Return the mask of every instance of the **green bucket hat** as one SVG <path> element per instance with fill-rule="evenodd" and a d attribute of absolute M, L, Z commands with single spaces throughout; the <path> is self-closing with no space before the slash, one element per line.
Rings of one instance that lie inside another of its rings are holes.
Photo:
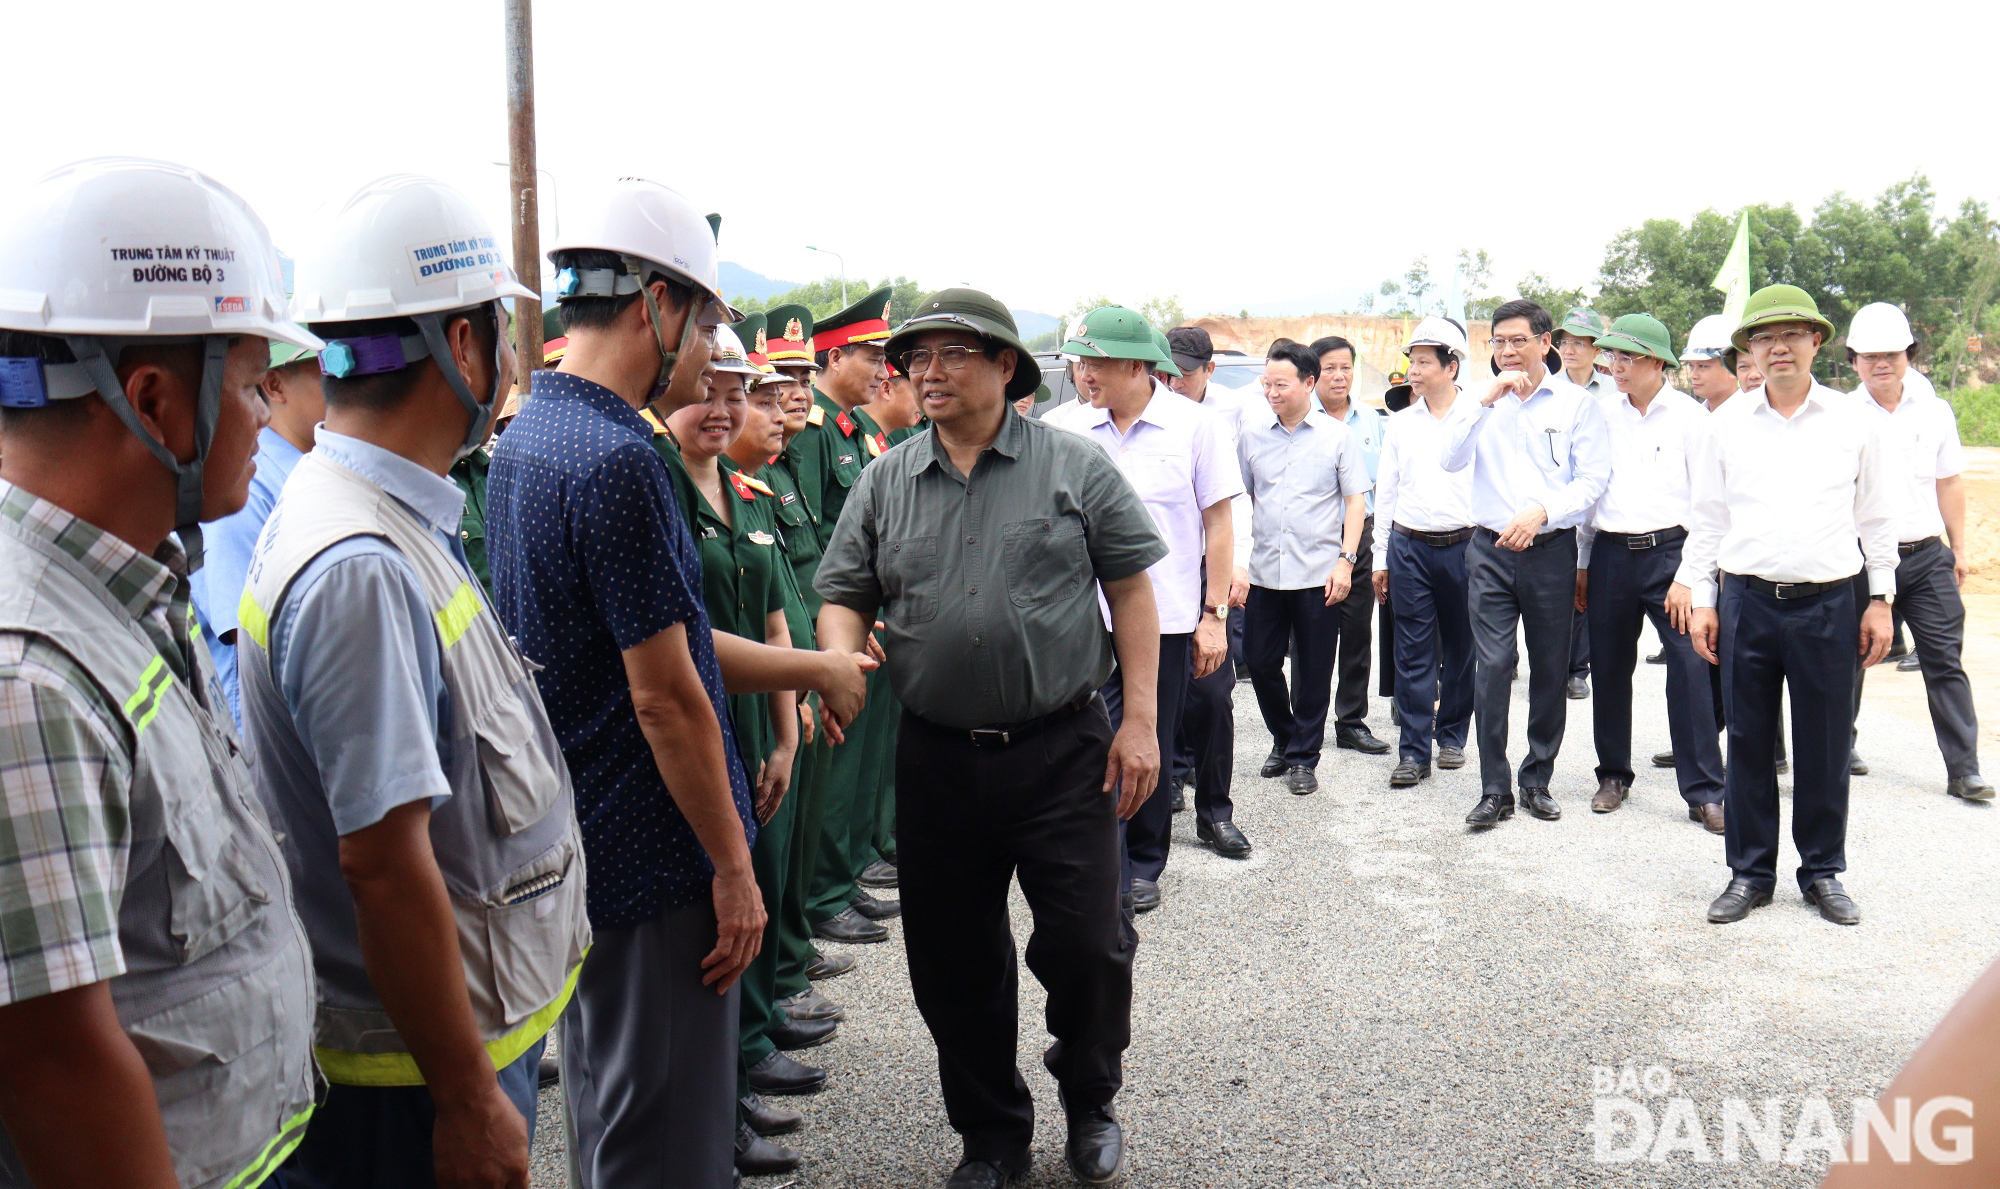
<path fill-rule="evenodd" d="M 1663 323 L 1647 314 L 1636 313 L 1624 315 L 1611 324 L 1607 332 L 1596 338 L 1596 347 L 1602 351 L 1620 350 L 1631 354 L 1648 356 L 1659 360 L 1669 367 L 1678 366 L 1678 361 L 1672 351 L 1672 336 Z"/>
<path fill-rule="evenodd" d="M 951 288 L 934 293 L 921 300 L 912 316 L 898 327 L 884 344 L 889 358 L 894 361 L 908 348 L 915 336 L 927 331 L 959 328 L 971 331 L 1017 353 L 1016 368 L 1004 394 L 1010 402 L 1036 391 L 1041 383 L 1041 374 L 1030 351 L 1021 342 L 1015 322 L 1004 305 L 985 293 L 968 288 Z"/>
<path fill-rule="evenodd" d="M 1558 329 L 1565 335 L 1572 335 L 1595 340 L 1604 336 L 1611 328 L 1607 318 L 1587 308 L 1579 307 L 1569 311 Z"/>
<path fill-rule="evenodd" d="M 1156 364 L 1172 362 L 1162 334 L 1156 343 L 1156 332 L 1138 312 L 1125 307 L 1106 305 L 1087 314 L 1073 336 L 1064 342 L 1059 349 L 1065 354 L 1093 358 L 1134 359 Z"/>
<path fill-rule="evenodd" d="M 1156 328 L 1152 332 L 1156 347 L 1160 353 L 1166 357 L 1164 361 L 1155 365 L 1155 371 L 1178 378 L 1184 374 L 1181 368 L 1173 362 L 1170 344 L 1164 332 Z"/>
<path fill-rule="evenodd" d="M 267 370 L 280 368 L 293 363 L 317 358 L 318 350 L 304 348 L 272 338 L 269 342 L 269 361 Z"/>
<path fill-rule="evenodd" d="M 1821 330 L 1822 344 L 1831 342 L 1836 334 L 1834 326 L 1819 312 L 1813 298 L 1799 287 L 1779 284 L 1767 286 L 1753 293 L 1746 303 L 1742 320 L 1732 336 L 1732 341 L 1739 351 L 1748 351 L 1749 332 L 1760 326 L 1783 322 L 1802 321 L 1812 323 Z"/>

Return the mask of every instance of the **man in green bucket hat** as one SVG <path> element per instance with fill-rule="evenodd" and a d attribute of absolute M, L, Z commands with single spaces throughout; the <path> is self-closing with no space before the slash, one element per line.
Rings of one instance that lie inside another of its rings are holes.
<path fill-rule="evenodd" d="M 1690 516 L 1691 463 L 1706 427 L 1706 408 L 1666 383 L 1666 369 L 1676 363 L 1671 333 L 1656 318 L 1637 312 L 1620 317 L 1596 343 L 1610 360 L 1618 395 L 1601 400 L 1614 459 L 1607 488 L 1578 532 L 1577 603 L 1588 627 L 1596 684 L 1592 715 L 1599 787 L 1590 804 L 1595 814 L 1618 810 L 1632 790 L 1632 680 L 1643 623 L 1650 618 L 1664 645 L 1669 725 L 1679 789 L 1692 819 L 1716 834 L 1724 831 L 1723 767 L 1715 705 L 1708 688 L 1708 664 L 1696 655 L 1686 635 L 1671 628 L 1663 607 L 1680 564 Z"/>
<path fill-rule="evenodd" d="M 1902 504 L 1882 441 L 1851 397 L 1814 382 L 1810 364 L 1834 331 L 1809 295 L 1793 285 L 1773 285 L 1752 294 L 1731 341 L 1752 356 L 1766 383 L 1727 404 L 1699 449 L 1692 472 L 1692 521 L 1681 567 L 1667 600 L 1668 616 L 1704 659 L 1723 667 L 1730 760 L 1725 781 L 1726 853 L 1733 879 L 1707 910 L 1710 923 L 1738 922 L 1772 897 L 1779 846 L 1779 802 L 1773 744 L 1781 691 L 1790 691 L 1794 721 L 1793 837 L 1801 860 L 1796 879 L 1805 899 L 1835 924 L 1857 924 L 1859 912 L 1836 878 L 1844 869 L 1855 668 L 1878 662 L 1889 646 L 1897 560 L 1895 521 Z"/>
<path fill-rule="evenodd" d="M 1560 358 L 1565 378 L 1602 400 L 1617 400 L 1619 392 L 1609 372 L 1597 368 L 1602 349 L 1601 339 L 1610 329 L 1610 319 L 1586 307 L 1576 307 L 1568 311 L 1553 337 L 1556 353 Z M 1591 648 L 1585 617 L 1579 614 L 1572 621 L 1571 660 L 1564 695 L 1573 700 L 1582 700 L 1590 696 L 1589 677 L 1592 671 Z"/>

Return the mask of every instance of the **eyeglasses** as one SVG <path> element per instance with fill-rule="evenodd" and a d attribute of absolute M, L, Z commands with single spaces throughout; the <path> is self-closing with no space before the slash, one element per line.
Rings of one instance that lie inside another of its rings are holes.
<path fill-rule="evenodd" d="M 1781 331 L 1762 331 L 1748 335 L 1748 342 L 1753 349 L 1760 347 L 1768 349 L 1782 342 L 1786 347 L 1795 349 L 1805 346 L 1809 340 L 1817 335 L 1818 331 L 1807 329 L 1793 328 Z"/>
<path fill-rule="evenodd" d="M 1613 363 L 1631 366 L 1643 359 L 1647 359 L 1652 357 L 1615 349 L 1604 352 L 1608 359 Z"/>
<path fill-rule="evenodd" d="M 1503 349 L 1519 351 L 1538 341 L 1539 336 L 1528 337 L 1514 336 L 1505 338 L 1490 338 L 1485 341 L 1488 348 L 1495 351 Z"/>
<path fill-rule="evenodd" d="M 954 344 L 935 349 L 929 348 L 914 348 L 903 353 L 897 363 L 904 374 L 914 377 L 928 371 L 934 359 L 940 362 L 946 371 L 961 370 L 972 356 L 984 354 L 981 348 Z"/>

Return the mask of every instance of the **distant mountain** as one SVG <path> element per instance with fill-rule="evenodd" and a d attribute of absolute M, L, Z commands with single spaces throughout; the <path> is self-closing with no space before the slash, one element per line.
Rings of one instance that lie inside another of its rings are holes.
<path fill-rule="evenodd" d="M 719 263 L 719 283 L 725 297 L 745 296 L 761 299 L 768 299 L 787 292 L 797 287 L 800 283 L 791 281 L 775 280 L 731 262 L 723 261 Z"/>
<path fill-rule="evenodd" d="M 1062 325 L 1063 320 L 1059 317 L 1032 311 L 1015 309 L 1009 311 L 1016 323 L 1017 328 L 1023 340 L 1033 339 Z"/>

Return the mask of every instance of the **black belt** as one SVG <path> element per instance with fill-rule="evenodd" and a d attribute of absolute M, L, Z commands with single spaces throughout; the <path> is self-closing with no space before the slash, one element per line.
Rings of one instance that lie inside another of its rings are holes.
<path fill-rule="evenodd" d="M 1941 537 L 1934 535 L 1917 541 L 1898 544 L 1898 553 L 1900 557 L 1908 558 L 1919 551 L 1932 545 L 1941 543 Z"/>
<path fill-rule="evenodd" d="M 1775 582 L 1752 575 L 1725 575 L 1725 578 L 1740 580 L 1753 589 L 1783 601 L 1806 599 L 1852 585 L 1853 577 L 1826 582 L 1811 583 L 1799 582 Z"/>
<path fill-rule="evenodd" d="M 1392 523 L 1393 531 L 1429 546 L 1442 547 L 1458 544 L 1470 539 L 1474 530 L 1470 527 L 1446 531 L 1431 531 L 1412 529 L 1400 523 Z"/>
<path fill-rule="evenodd" d="M 943 734 L 965 738 L 976 747 L 997 749 L 1010 747 L 1089 708 L 1098 698 L 1095 690 L 1083 694 L 1053 711 L 1018 723 L 967 729 L 943 726 L 910 712 L 912 717 Z"/>
<path fill-rule="evenodd" d="M 1528 548 L 1532 549 L 1551 542 L 1574 532 L 1573 527 L 1553 530 L 1540 534 Z M 1485 536 L 1482 538 L 1496 543 L 1500 534 L 1482 526 L 1477 531 Z"/>
<path fill-rule="evenodd" d="M 1640 551 L 1683 540 L 1689 534 L 1684 527 L 1675 526 L 1641 534 L 1633 534 L 1609 532 L 1598 532 L 1597 540 L 1624 544 L 1629 550 Z"/>

